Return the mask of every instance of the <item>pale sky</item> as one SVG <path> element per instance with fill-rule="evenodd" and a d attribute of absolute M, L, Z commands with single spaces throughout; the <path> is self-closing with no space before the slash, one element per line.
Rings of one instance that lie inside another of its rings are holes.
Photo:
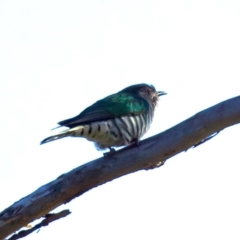
<path fill-rule="evenodd" d="M 212 0 L 192 1 L 188 0 L 130 1 L 123 0 L 79 1 L 72 0 L 66 1 L 0 0 L 0 84 L 1 124 L 0 179 L 2 196 L 0 202 L 0 211 L 62 174 L 82 164 L 102 156 L 102 152 L 97 151 L 92 143 L 80 138 L 67 138 L 40 146 L 40 141 L 52 134 L 51 128 L 55 127 L 57 122 L 74 116 L 99 99 L 135 83 L 148 83 L 169 94 L 161 99 L 151 128 L 144 138 L 154 135 L 169 128 L 202 110 L 229 98 L 239 95 L 240 75 L 240 2 L 236 0 Z M 41 229 L 39 233 L 33 233 L 24 239 L 82 239 L 86 240 L 97 239 L 111 240 L 134 239 L 182 239 L 186 240 L 199 239 L 239 239 L 240 209 L 239 176 L 239 134 L 240 126 L 234 126 L 221 132 L 218 136 L 197 148 L 178 155 L 168 160 L 164 166 L 158 169 L 138 172 L 118 179 L 90 191 L 66 205 L 55 210 L 70 209 L 72 214 Z"/>

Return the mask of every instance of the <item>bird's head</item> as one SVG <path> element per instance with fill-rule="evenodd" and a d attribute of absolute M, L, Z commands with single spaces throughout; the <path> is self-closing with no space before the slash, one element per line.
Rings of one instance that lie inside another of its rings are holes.
<path fill-rule="evenodd" d="M 153 85 L 143 84 L 137 84 L 128 87 L 122 90 L 124 92 L 128 92 L 134 94 L 138 94 L 148 101 L 151 104 L 155 106 L 156 106 L 157 103 L 160 96 L 162 96 L 168 94 L 162 91 L 156 91 L 155 87 Z"/>

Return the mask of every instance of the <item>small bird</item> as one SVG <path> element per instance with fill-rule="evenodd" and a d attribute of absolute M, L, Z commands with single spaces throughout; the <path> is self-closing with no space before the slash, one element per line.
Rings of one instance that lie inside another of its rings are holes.
<path fill-rule="evenodd" d="M 127 87 L 116 93 L 106 97 L 96 102 L 87 108 L 75 117 L 66 120 L 60 121 L 58 127 L 68 127 L 68 129 L 45 139 L 39 144 L 43 144 L 66 137 L 82 137 L 94 142 L 97 149 L 102 150 L 109 148 L 111 153 L 115 151 L 113 147 L 117 147 L 126 146 L 134 143 L 138 143 L 140 138 L 146 133 L 150 126 L 153 119 L 155 108 L 158 102 L 159 96 L 166 95 L 166 93 L 162 91 L 157 91 L 153 85 L 143 84 L 138 84 Z"/>

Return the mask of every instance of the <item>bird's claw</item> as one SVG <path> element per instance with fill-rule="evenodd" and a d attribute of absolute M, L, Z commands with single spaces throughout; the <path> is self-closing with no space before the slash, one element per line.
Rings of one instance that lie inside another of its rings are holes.
<path fill-rule="evenodd" d="M 111 155 L 117 151 L 113 148 L 109 147 L 109 149 L 110 151 L 102 154 L 105 156 L 107 156 Z"/>

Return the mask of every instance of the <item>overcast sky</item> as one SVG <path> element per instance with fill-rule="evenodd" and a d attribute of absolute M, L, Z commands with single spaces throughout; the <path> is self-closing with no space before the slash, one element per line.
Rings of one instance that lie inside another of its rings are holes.
<path fill-rule="evenodd" d="M 92 143 L 80 138 L 67 138 L 40 146 L 40 141 L 52 134 L 51 130 L 58 121 L 75 116 L 95 101 L 130 85 L 138 83 L 148 83 L 169 94 L 161 98 L 151 129 L 143 138 L 151 136 L 169 128 L 202 110 L 229 98 L 239 95 L 240 75 L 240 2 L 236 0 L 212 0 L 192 1 L 188 0 L 128 1 L 105 0 L 97 1 L 66 1 L 0 0 L 0 88 L 1 122 L 0 139 L 1 146 L 0 157 L 0 184 L 1 190 L 0 211 L 32 192 L 41 186 L 76 167 L 101 156 L 102 152 L 97 151 Z M 240 182 L 239 126 L 233 126 L 221 132 L 217 137 L 198 147 L 169 159 L 163 167 L 149 171 L 142 171 L 122 177 L 88 192 L 64 206 L 53 211 L 68 208 L 72 214 L 30 235 L 25 239 L 102 239 L 106 240 L 119 239 L 182 239 L 186 240 L 199 239 L 239 239 L 240 209 L 239 181 Z"/>

